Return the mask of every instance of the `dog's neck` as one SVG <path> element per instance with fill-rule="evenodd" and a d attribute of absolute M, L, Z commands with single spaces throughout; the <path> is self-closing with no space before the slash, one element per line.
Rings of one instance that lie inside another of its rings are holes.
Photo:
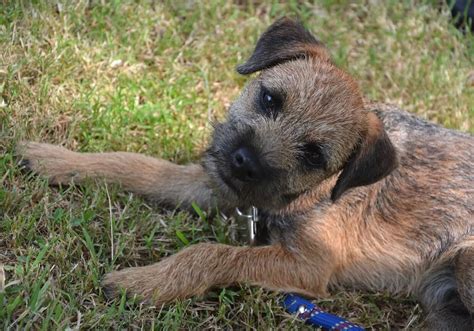
<path fill-rule="evenodd" d="M 336 183 L 339 173 L 338 173 L 322 181 L 318 186 L 304 193 L 298 197 L 289 204 L 281 209 L 277 211 L 270 211 L 269 214 L 289 215 L 293 215 L 299 213 L 304 213 L 314 208 L 320 204 L 328 204 L 332 203 L 331 198 L 331 194 L 332 190 Z"/>

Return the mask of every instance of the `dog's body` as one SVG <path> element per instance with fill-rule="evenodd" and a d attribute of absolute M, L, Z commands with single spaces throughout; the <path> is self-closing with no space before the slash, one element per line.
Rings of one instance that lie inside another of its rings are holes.
<path fill-rule="evenodd" d="M 48 177 L 52 184 L 80 183 L 86 178 L 102 178 L 166 205 L 189 208 L 194 201 L 203 208 L 230 211 L 235 207 L 258 206 L 262 216 L 262 232 L 269 236 L 258 238 L 263 245 L 254 247 L 236 247 L 214 244 L 194 245 L 154 265 L 114 272 L 106 276 L 104 284 L 109 294 L 114 295 L 119 287 L 157 303 L 203 294 L 208 288 L 243 282 L 281 291 L 298 292 L 312 297 L 325 295 L 328 287 L 341 286 L 415 294 L 427 310 L 429 328 L 471 330 L 474 307 L 474 139 L 470 136 L 427 123 L 394 107 L 364 102 L 355 81 L 332 64 L 323 46 L 299 25 L 286 19 L 275 22 L 261 38 L 252 57 L 238 71 L 245 74 L 263 70 L 260 76 L 249 84 L 231 108 L 227 121 L 216 126 L 212 143 L 201 165 L 179 166 L 166 161 L 131 153 L 80 154 L 47 144 L 29 143 L 22 146 L 20 152 L 29 168 Z"/>

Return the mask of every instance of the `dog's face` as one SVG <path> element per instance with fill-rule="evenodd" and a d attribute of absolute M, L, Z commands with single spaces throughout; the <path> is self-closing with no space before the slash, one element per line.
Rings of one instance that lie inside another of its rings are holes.
<path fill-rule="evenodd" d="M 332 192 L 332 197 L 335 201 L 343 192 L 351 187 L 370 184 L 387 175 L 396 165 L 395 153 L 379 119 L 365 110 L 363 100 L 356 83 L 350 76 L 332 64 L 324 47 L 299 24 L 287 19 L 281 19 L 275 23 L 262 35 L 251 58 L 244 64 L 238 67 L 239 72 L 245 74 L 261 71 L 260 75 L 249 83 L 231 107 L 226 121 L 216 125 L 211 146 L 208 150 L 204 162 L 205 167 L 223 194 L 236 196 L 241 206 L 253 205 L 260 208 L 276 210 L 285 206 L 302 194 L 314 189 L 323 181 L 343 170 Z"/>

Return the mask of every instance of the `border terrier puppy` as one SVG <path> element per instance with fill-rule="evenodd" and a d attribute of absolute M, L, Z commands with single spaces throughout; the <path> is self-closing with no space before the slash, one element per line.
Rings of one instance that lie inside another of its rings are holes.
<path fill-rule="evenodd" d="M 106 275 L 103 284 L 107 296 L 116 296 L 119 288 L 157 304 L 206 293 L 212 287 L 246 283 L 284 292 L 294 292 L 311 297 L 325 296 L 329 288 L 340 286 L 415 294 L 427 311 L 427 325 L 430 329 L 449 330 L 471 330 L 474 306 L 474 139 L 469 135 L 442 128 L 388 105 L 367 103 L 353 78 L 333 64 L 325 47 L 298 23 L 284 17 L 274 23 L 260 38 L 252 56 L 236 70 L 243 75 L 260 72 L 246 87 L 230 108 L 226 121 L 215 126 L 213 138 L 201 164 L 181 165 L 132 153 L 78 153 L 47 144 L 25 143 L 18 149 L 28 168 L 48 178 L 52 184 L 80 183 L 86 178 L 100 178 L 168 206 L 190 208 L 193 201 L 204 208 L 231 211 L 236 207 L 256 206 L 261 212 L 259 246 L 239 247 L 206 243 L 194 245 L 153 265 L 116 271 Z"/>

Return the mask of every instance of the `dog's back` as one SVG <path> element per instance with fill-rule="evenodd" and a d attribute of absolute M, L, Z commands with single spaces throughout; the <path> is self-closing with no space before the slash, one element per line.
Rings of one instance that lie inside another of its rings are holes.
<path fill-rule="evenodd" d="M 406 226 L 411 230 L 414 242 L 414 249 L 434 260 L 454 244 L 468 236 L 474 234 L 474 168 L 474 138 L 467 134 L 445 128 L 425 121 L 411 114 L 399 110 L 394 107 L 386 106 L 384 110 L 379 113 L 392 142 L 396 147 L 399 158 L 399 167 L 384 181 L 386 189 L 380 197 L 390 208 L 379 208 L 385 220 L 390 221 L 395 215 L 391 216 L 393 210 L 404 212 L 404 218 L 398 219 L 399 222 L 410 222 Z M 396 193 L 403 188 L 403 196 Z"/>

